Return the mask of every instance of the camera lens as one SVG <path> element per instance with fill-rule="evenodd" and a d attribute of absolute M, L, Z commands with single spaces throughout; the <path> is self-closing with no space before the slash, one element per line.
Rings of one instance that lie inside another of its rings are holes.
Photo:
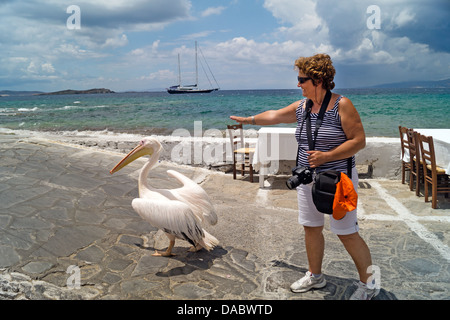
<path fill-rule="evenodd" d="M 286 182 L 286 186 L 291 190 L 295 189 L 296 187 L 300 185 L 300 182 L 297 176 L 291 176 Z"/>

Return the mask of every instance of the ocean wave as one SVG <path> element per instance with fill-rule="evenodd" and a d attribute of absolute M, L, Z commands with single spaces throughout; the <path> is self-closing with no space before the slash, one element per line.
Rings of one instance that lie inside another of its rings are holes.
<path fill-rule="evenodd" d="M 193 134 L 183 135 L 185 134 L 179 135 L 177 130 L 173 130 L 172 132 L 148 132 L 144 130 L 126 131 L 117 131 L 109 129 L 99 130 L 48 130 L 18 129 L 13 129 L 5 128 L 0 126 L 0 133 L 5 132 L 13 133 L 14 132 L 30 135 L 37 137 L 44 137 L 58 140 L 58 137 L 63 138 L 90 138 L 102 141 L 112 139 L 116 141 L 130 140 L 134 140 L 138 141 L 144 137 L 149 136 L 158 136 L 164 140 L 177 139 L 192 139 L 196 140 L 221 139 L 229 140 L 227 130 L 219 130 L 222 134 L 210 136 L 211 132 L 205 131 L 200 137 Z M 257 138 L 259 133 L 254 129 L 243 130 L 244 137 L 247 139 Z M 18 127 L 22 127 L 26 123 L 21 123 Z"/>
<path fill-rule="evenodd" d="M 67 105 L 61 108 L 57 108 L 53 110 L 63 110 L 78 109 L 82 107 L 78 106 L 75 106 Z"/>
<path fill-rule="evenodd" d="M 15 109 L 11 108 L 0 108 L 0 115 L 15 115 L 16 113 L 15 114 Z"/>
<path fill-rule="evenodd" d="M 18 108 L 18 110 L 16 111 L 21 112 L 34 112 L 40 110 L 40 108 L 36 107 L 32 108 Z"/>
<path fill-rule="evenodd" d="M 87 109 L 91 110 L 96 109 L 107 108 L 111 106 L 107 105 L 96 105 L 92 106 L 84 105 L 67 105 L 65 106 L 60 108 L 50 109 L 47 111 L 53 111 L 57 110 L 59 111 L 63 110 L 80 109 Z M 75 101 L 74 103 L 76 103 Z"/>
<path fill-rule="evenodd" d="M 77 105 L 66 105 L 62 107 L 46 108 L 32 107 L 34 108 L 27 108 L 21 107 L 16 110 L 17 109 L 11 108 L 0 108 L 0 115 L 1 113 L 22 112 L 45 112 L 64 111 L 78 109 L 87 109 L 91 110 L 105 108 L 111 107 L 107 105 L 98 105 L 92 106 L 80 105 L 78 101 L 74 101 L 76 102 L 72 102 Z"/>

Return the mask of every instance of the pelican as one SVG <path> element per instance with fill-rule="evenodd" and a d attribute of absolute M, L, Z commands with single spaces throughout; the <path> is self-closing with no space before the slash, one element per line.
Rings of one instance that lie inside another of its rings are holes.
<path fill-rule="evenodd" d="M 217 223 L 217 216 L 209 197 L 202 187 L 177 171 L 167 170 L 168 175 L 178 180 L 184 186 L 174 189 L 158 189 L 151 187 L 148 183 L 148 174 L 157 162 L 163 149 L 159 141 L 151 136 L 144 139 L 110 171 L 111 175 L 142 156 L 149 155 L 149 160 L 145 163 L 140 172 L 138 181 L 139 197 L 132 200 L 132 208 L 145 220 L 155 227 L 164 231 L 171 242 L 165 252 L 155 252 L 153 256 L 173 256 L 172 251 L 176 238 L 185 240 L 193 245 L 188 251 L 195 252 L 203 248 L 209 251 L 219 243 L 216 238 L 203 229 L 202 225 L 205 220 L 213 226 Z"/>

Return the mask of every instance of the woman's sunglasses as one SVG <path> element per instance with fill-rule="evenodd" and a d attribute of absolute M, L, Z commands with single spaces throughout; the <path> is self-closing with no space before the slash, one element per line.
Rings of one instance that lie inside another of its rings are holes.
<path fill-rule="evenodd" d="M 298 81 L 301 85 L 302 84 L 309 80 L 312 80 L 312 78 L 308 77 L 302 77 L 298 76 Z"/>

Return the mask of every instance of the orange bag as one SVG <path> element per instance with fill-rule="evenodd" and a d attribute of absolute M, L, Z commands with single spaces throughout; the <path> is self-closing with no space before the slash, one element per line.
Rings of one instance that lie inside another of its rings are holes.
<path fill-rule="evenodd" d="M 358 194 L 354 188 L 353 183 L 349 177 L 345 174 L 341 173 L 340 181 L 336 185 L 336 190 L 333 203 L 333 217 L 338 220 L 342 219 L 348 211 L 349 212 L 355 210 L 357 206 Z"/>
<path fill-rule="evenodd" d="M 353 211 L 357 206 L 357 200 L 358 196 L 355 190 L 351 179 L 345 174 L 338 171 L 330 170 L 319 173 L 315 176 L 312 191 L 313 201 L 318 211 L 327 214 L 331 214 L 335 220 L 340 220 L 345 216 L 347 212 Z"/>

